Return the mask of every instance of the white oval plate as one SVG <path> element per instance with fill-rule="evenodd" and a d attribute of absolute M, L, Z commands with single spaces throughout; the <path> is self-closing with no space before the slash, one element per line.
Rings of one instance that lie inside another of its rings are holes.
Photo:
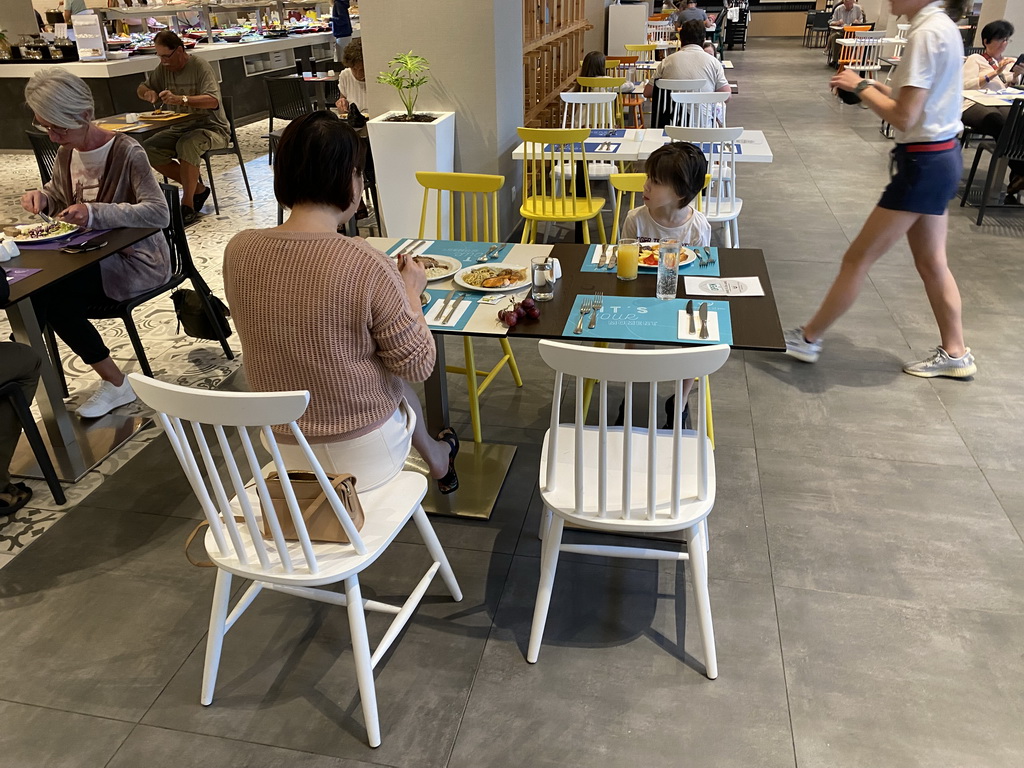
<path fill-rule="evenodd" d="M 487 292 L 513 292 L 532 285 L 529 276 L 529 268 L 515 264 L 503 263 L 499 262 L 492 265 L 478 265 L 464 268 L 455 273 L 454 278 L 454 282 L 461 287 L 465 288 L 472 291 Z M 492 266 L 496 268 L 504 268 L 524 271 L 527 275 L 526 279 L 518 283 L 502 287 L 488 288 L 469 284 L 462 278 L 465 274 L 474 270 L 483 268 L 485 266 Z"/>
<path fill-rule="evenodd" d="M 37 243 L 41 243 L 66 238 L 74 235 L 81 229 L 77 226 L 71 225 L 74 228 L 62 233 L 53 234 L 38 238 L 34 238 L 25 236 L 21 236 L 12 238 L 7 237 L 17 243 L 24 243 L 28 244 Z M 31 224 L 33 225 L 18 225 L 24 232 L 39 225 Z"/>
<path fill-rule="evenodd" d="M 680 267 L 684 266 L 697 260 L 697 253 L 686 247 L 681 247 L 681 258 L 679 264 Z M 657 265 L 652 265 L 646 264 L 640 261 L 638 265 L 639 269 L 657 269 Z M 645 244 L 641 243 L 640 256 L 641 259 L 644 257 Z M 647 250 L 650 250 L 650 244 L 647 244 Z M 652 245 L 658 245 L 656 242 Z M 655 248 L 655 253 L 658 251 Z"/>
<path fill-rule="evenodd" d="M 422 254 L 424 257 L 434 259 L 449 268 L 442 274 L 434 276 L 427 275 L 427 281 L 430 282 L 447 279 L 463 268 L 462 262 L 454 258 L 442 255 Z"/>

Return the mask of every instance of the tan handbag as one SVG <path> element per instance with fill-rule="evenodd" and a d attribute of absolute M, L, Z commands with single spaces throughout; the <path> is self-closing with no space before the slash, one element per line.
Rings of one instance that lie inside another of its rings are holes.
<path fill-rule="evenodd" d="M 288 476 L 311 541 L 339 543 L 348 543 L 348 538 L 335 512 L 314 473 L 307 471 L 289 471 Z M 351 519 L 357 531 L 361 530 L 365 521 L 364 513 L 356 491 L 356 478 L 351 474 L 327 475 Z M 278 474 L 274 471 L 265 479 L 273 505 L 272 514 L 276 513 L 285 540 L 298 540 L 297 535 Z M 264 539 L 272 538 L 268 520 L 268 510 L 261 504 Z"/>

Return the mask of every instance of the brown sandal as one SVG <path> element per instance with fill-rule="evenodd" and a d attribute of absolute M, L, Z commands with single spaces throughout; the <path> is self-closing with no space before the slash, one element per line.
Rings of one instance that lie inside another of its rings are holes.
<path fill-rule="evenodd" d="M 0 516 L 10 515 L 18 511 L 24 507 L 32 497 L 32 489 L 23 483 L 10 483 L 7 488 L 0 492 Z"/>

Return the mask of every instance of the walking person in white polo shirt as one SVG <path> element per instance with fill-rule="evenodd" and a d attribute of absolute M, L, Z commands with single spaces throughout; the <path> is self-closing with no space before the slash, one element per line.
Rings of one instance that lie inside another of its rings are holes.
<path fill-rule="evenodd" d="M 804 326 L 786 332 L 787 354 L 810 364 L 819 358 L 824 332 L 852 306 L 872 265 L 905 234 L 939 328 L 941 343 L 926 358 L 903 365 L 905 373 L 922 377 L 970 377 L 977 371 L 974 357 L 964 343 L 959 290 L 946 262 L 947 204 L 955 195 L 963 168 L 959 145 L 963 44 L 959 31 L 940 3 L 927 0 L 892 0 L 893 13 L 907 16 L 912 24 L 903 54 L 888 86 L 861 77 L 852 70 L 844 70 L 832 78 L 831 87 L 857 93 L 865 105 L 894 127 L 896 146 L 893 152 L 895 174 L 861 230 L 844 255 L 840 271 L 817 312 Z"/>

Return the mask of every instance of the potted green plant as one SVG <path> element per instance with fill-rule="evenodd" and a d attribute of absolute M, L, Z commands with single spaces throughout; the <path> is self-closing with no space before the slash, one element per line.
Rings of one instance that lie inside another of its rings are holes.
<path fill-rule="evenodd" d="M 419 96 L 419 89 L 430 80 L 426 73 L 429 69 L 429 62 L 424 58 L 411 52 L 398 54 L 388 62 L 389 70 L 378 74 L 377 81 L 382 84 L 392 86 L 398 91 L 398 95 L 406 109 L 406 115 L 392 115 L 387 119 L 392 122 L 429 122 L 433 120 L 433 115 L 419 115 L 415 113 L 415 106 Z"/>
<path fill-rule="evenodd" d="M 428 60 L 411 52 L 396 54 L 389 62 L 389 69 L 379 74 L 376 82 L 394 87 L 404 109 L 390 111 L 369 120 L 367 130 L 373 153 L 382 220 L 385 229 L 390 236 L 416 235 L 418 231 L 422 190 L 415 177 L 416 171 L 452 172 L 454 168 L 455 112 L 449 111 L 415 112 L 421 87 L 430 81 Z M 443 217 L 446 226 L 448 218 L 445 210 Z"/>

